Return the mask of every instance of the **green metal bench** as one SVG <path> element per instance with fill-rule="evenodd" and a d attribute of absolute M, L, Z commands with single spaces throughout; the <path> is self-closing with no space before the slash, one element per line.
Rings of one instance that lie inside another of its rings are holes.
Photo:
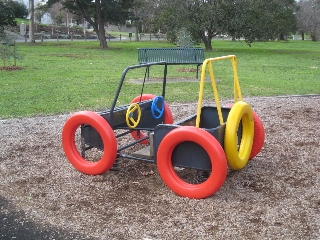
<path fill-rule="evenodd" d="M 158 62 L 165 61 L 169 65 L 174 65 L 193 64 L 197 66 L 197 71 L 196 76 L 198 79 L 198 74 L 199 66 L 203 64 L 204 58 L 204 48 L 138 48 L 138 60 L 139 64 L 145 64 L 154 62 Z"/>

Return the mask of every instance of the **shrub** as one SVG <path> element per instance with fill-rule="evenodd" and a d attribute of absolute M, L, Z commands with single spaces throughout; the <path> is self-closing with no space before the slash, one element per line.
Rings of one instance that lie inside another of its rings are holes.
<path fill-rule="evenodd" d="M 191 34 L 184 28 L 183 28 L 178 32 L 177 37 L 177 45 L 178 47 L 182 47 L 186 48 L 189 47 L 193 47 L 194 45 L 194 44 Z"/>

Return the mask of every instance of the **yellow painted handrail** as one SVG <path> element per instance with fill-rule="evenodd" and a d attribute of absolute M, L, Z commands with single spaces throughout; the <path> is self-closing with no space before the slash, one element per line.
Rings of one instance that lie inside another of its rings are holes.
<path fill-rule="evenodd" d="M 217 108 L 220 125 L 222 125 L 224 122 L 221 109 L 219 95 L 218 97 L 218 92 L 214 75 L 212 63 L 216 61 L 222 60 L 231 59 L 231 61 L 234 77 L 234 102 L 241 101 L 242 101 L 242 96 L 239 82 L 238 78 L 237 67 L 237 63 L 236 56 L 234 55 L 227 55 L 229 56 L 225 56 L 219 57 L 206 59 L 203 63 L 201 72 L 200 85 L 198 104 L 196 122 L 196 127 L 198 127 L 199 129 L 200 124 L 200 120 L 202 104 L 204 88 L 205 79 L 206 75 L 206 70 L 208 67 L 212 88 Z"/>

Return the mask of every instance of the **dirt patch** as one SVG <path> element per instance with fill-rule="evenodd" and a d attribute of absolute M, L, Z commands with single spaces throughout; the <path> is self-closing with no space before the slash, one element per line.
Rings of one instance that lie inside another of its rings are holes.
<path fill-rule="evenodd" d="M 197 200 L 179 197 L 166 187 L 159 176 L 155 165 L 132 160 L 120 159 L 119 164 L 120 171 L 110 171 L 100 176 L 89 176 L 76 171 L 66 159 L 61 146 L 61 130 L 69 115 L 63 115 L 18 119 L 0 120 L 0 213 L 0 239 L 18 238 L 29 239 L 219 239 L 320 239 L 320 160 L 320 132 L 319 128 L 320 112 L 320 96 L 308 97 L 264 98 L 246 98 L 260 118 L 265 126 L 266 139 L 263 150 L 240 171 L 230 171 L 222 188 L 210 198 Z M 186 105 L 170 105 L 176 121 L 196 112 L 196 103 Z"/>
<path fill-rule="evenodd" d="M 60 57 L 75 58 L 81 58 L 85 59 L 89 57 L 86 55 L 72 54 L 52 54 L 52 56 Z"/>
<path fill-rule="evenodd" d="M 129 79 L 130 82 L 137 84 L 144 84 L 163 83 L 163 78 L 153 78 L 151 79 Z M 198 82 L 201 80 L 195 78 L 193 79 L 189 77 L 187 78 L 166 78 L 166 82 L 169 83 L 189 82 Z M 212 79 L 209 78 L 205 79 L 205 82 L 210 82 L 211 80 Z M 218 79 L 214 79 L 217 81 L 215 82 L 220 82 L 223 80 Z"/>
<path fill-rule="evenodd" d="M 195 68 L 178 68 L 178 70 L 176 71 L 181 72 L 197 72 L 197 69 Z"/>
<path fill-rule="evenodd" d="M 2 66 L 1 68 L 0 66 L 0 71 L 14 71 L 23 70 L 23 68 L 18 66 Z"/>

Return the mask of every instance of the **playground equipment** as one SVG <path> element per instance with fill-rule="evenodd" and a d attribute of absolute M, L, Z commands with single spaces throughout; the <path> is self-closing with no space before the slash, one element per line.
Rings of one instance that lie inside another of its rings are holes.
<path fill-rule="evenodd" d="M 203 63 L 201 74 L 198 104 L 196 113 L 178 122 L 173 123 L 172 113 L 165 100 L 167 64 L 162 62 L 138 65 L 126 68 L 123 73 L 112 105 L 110 109 L 102 112 L 96 112 L 84 111 L 76 113 L 67 120 L 64 126 L 62 134 L 62 142 L 65 153 L 71 164 L 80 172 L 91 175 L 103 174 L 114 166 L 115 160 L 128 158 L 157 164 L 158 171 L 163 181 L 172 191 L 181 196 L 198 199 L 209 197 L 220 189 L 226 178 L 228 166 L 234 170 L 239 170 L 245 167 L 249 159 L 254 158 L 260 151 L 264 142 L 264 129 L 261 121 L 249 104 L 243 101 L 237 71 L 237 61 L 234 55 L 206 59 Z M 130 104 L 116 106 L 127 72 L 139 68 L 146 68 L 146 72 L 155 65 L 164 65 L 164 74 L 161 95 L 143 94 L 143 86 L 140 95 L 133 99 Z M 234 79 L 234 105 L 221 107 L 213 69 L 214 61 L 231 60 Z M 195 183 L 189 183 L 180 178 L 179 174 L 175 171 L 175 167 L 187 169 L 194 169 L 206 175 L 205 180 Z M 206 73 L 209 73 L 216 106 L 202 106 Z M 98 149 L 104 152 L 97 161 L 89 161 L 86 157 L 87 151 L 91 149 Z M 145 145 L 149 150 L 147 154 L 127 153 L 123 151 L 137 145 Z M 132 140 L 121 146 L 118 140 L 129 135 Z M 77 144 L 75 136 L 79 127 L 81 139 Z"/>

